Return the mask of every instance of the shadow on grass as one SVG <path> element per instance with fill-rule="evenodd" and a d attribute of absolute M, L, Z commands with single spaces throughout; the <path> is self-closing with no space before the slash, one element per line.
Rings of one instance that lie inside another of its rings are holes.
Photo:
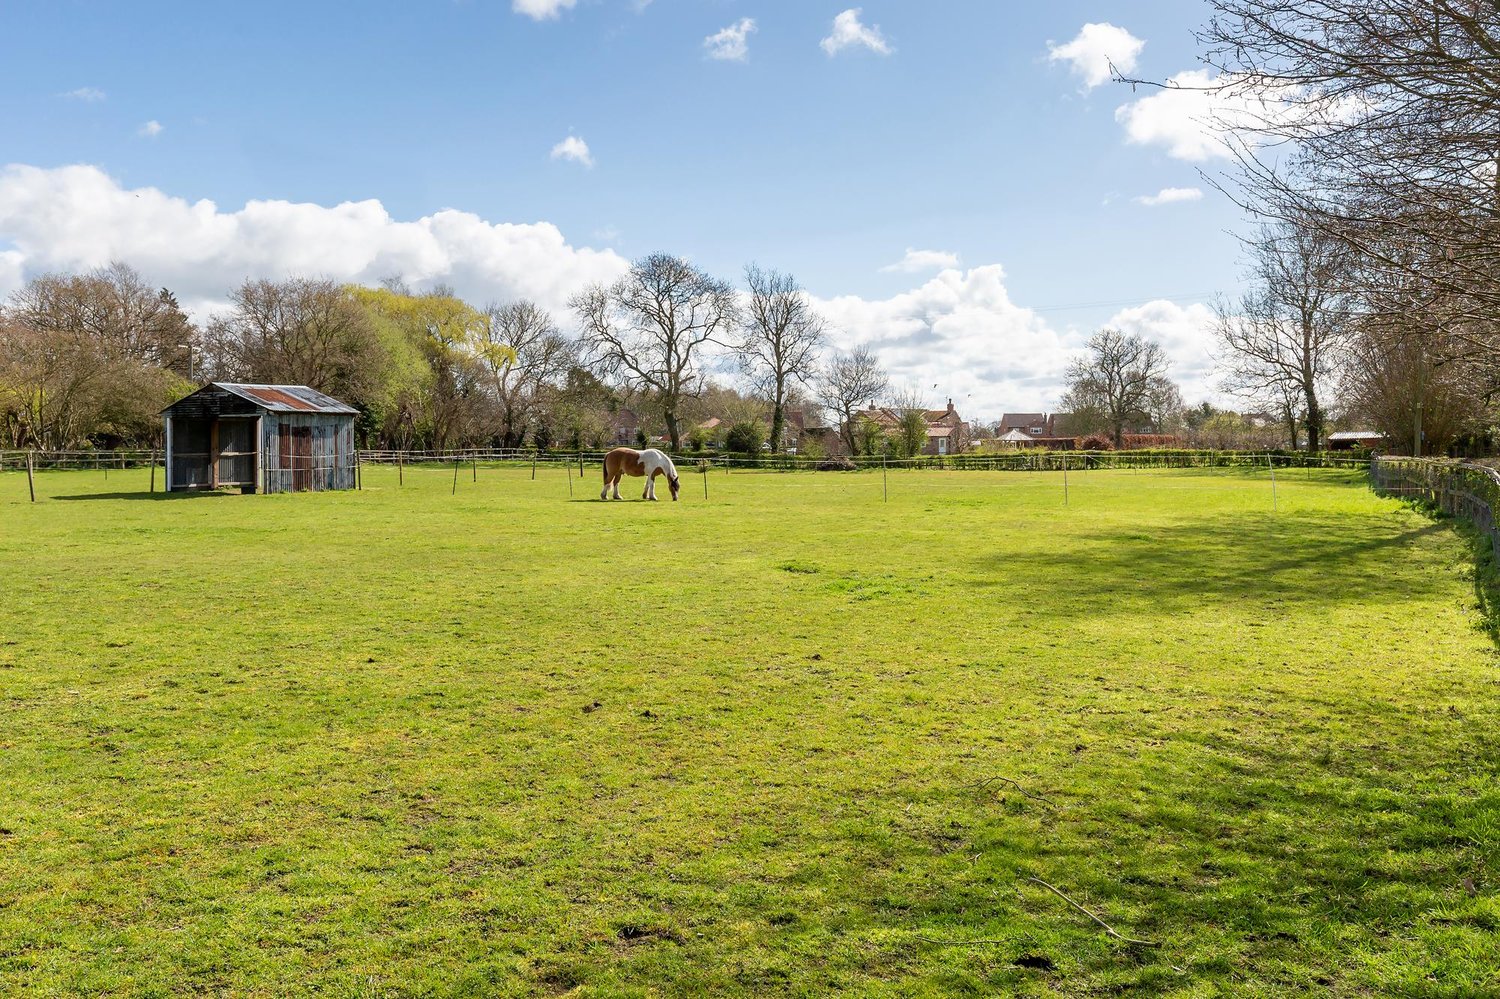
<path fill-rule="evenodd" d="M 173 501 L 214 497 L 238 496 L 238 493 L 206 491 L 178 491 L 169 493 L 159 492 L 108 492 L 81 494 L 61 495 L 44 498 L 67 501 L 116 500 Z"/>
<path fill-rule="evenodd" d="M 1195 520 L 1164 527 L 1147 526 L 1077 533 L 1066 547 L 1039 547 L 980 554 L 973 561 L 979 587 L 1013 586 L 1013 580 L 1049 580 L 1044 593 L 1033 593 L 1026 605 L 1035 613 L 1073 616 L 1087 609 L 1124 604 L 1166 609 L 1243 600 L 1275 600 L 1321 604 L 1407 598 L 1448 585 L 1440 574 L 1405 570 L 1392 559 L 1425 538 L 1451 530 L 1443 523 L 1404 528 L 1386 521 L 1301 514 L 1280 519 Z"/>

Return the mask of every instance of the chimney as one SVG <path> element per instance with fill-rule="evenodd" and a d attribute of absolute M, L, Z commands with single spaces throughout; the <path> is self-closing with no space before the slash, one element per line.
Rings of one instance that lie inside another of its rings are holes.
<path fill-rule="evenodd" d="M 947 405 L 947 412 L 952 415 L 955 411 L 953 400 L 949 397 Z"/>

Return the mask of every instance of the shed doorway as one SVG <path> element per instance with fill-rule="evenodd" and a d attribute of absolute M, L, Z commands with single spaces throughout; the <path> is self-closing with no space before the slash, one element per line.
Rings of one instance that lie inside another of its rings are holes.
<path fill-rule="evenodd" d="M 279 426 L 279 443 L 280 466 L 283 471 L 290 470 L 290 476 L 283 476 L 284 480 L 289 478 L 291 491 L 309 491 L 312 487 L 312 428 L 304 426 L 289 426 L 284 423 Z"/>

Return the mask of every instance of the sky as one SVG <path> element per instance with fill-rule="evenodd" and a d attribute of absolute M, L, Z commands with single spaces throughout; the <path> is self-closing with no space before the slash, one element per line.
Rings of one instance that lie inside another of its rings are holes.
<path fill-rule="evenodd" d="M 1203 124 L 1202 98 L 1111 83 L 1108 66 L 1156 80 L 1200 71 L 1192 32 L 1208 15 L 1203 1 L 1002 3 L 995 0 L 687 0 L 430 0 L 422 2 L 199 4 L 0 0 L 0 296 L 37 274 L 127 261 L 204 318 L 245 278 L 309 275 L 372 283 L 398 274 L 417 287 L 445 283 L 477 305 L 525 295 L 548 307 L 569 328 L 568 296 L 650 252 L 669 251 L 736 283 L 749 262 L 796 274 L 833 325 L 834 347 L 873 346 L 898 384 L 978 418 L 1058 407 L 1065 366 L 1104 324 L 1162 340 L 1189 401 L 1216 398 L 1209 299 L 1239 290 L 1241 215 L 1210 183 L 1228 164 Z"/>

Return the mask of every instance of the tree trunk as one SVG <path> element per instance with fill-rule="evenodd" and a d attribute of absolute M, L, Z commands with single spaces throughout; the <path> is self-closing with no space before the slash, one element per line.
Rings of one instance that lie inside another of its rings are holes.
<path fill-rule="evenodd" d="M 678 418 L 674 410 L 666 409 L 664 415 L 670 444 L 669 445 L 671 452 L 675 453 L 680 451 L 680 431 Z"/>
<path fill-rule="evenodd" d="M 770 437 L 774 453 L 780 453 L 783 449 L 783 438 L 785 426 L 784 405 L 779 399 L 775 404 L 773 410 L 773 418 Z"/>
<path fill-rule="evenodd" d="M 1318 451 L 1322 440 L 1324 419 L 1315 391 L 1310 385 L 1306 391 L 1306 424 L 1308 435 L 1307 449 L 1310 454 Z"/>

